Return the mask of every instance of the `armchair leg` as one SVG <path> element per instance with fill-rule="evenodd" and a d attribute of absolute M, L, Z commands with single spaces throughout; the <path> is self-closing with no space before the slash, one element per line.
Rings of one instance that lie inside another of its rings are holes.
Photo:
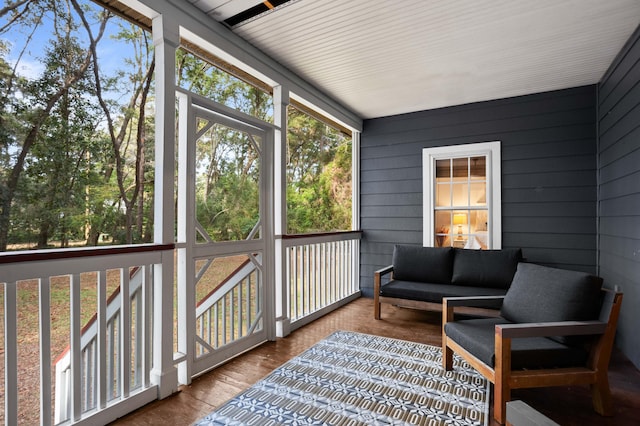
<path fill-rule="evenodd" d="M 613 416 L 613 404 L 607 376 L 603 378 L 601 376 L 598 381 L 591 385 L 592 400 L 594 409 L 597 413 L 603 416 Z"/>
<path fill-rule="evenodd" d="M 510 373 L 511 375 L 511 338 L 506 338 L 502 336 L 502 329 L 496 325 L 495 342 L 495 357 L 494 402 L 494 419 L 501 424 L 505 424 L 506 418 L 506 403 L 511 400 Z"/>
<path fill-rule="evenodd" d="M 494 418 L 499 424 L 503 425 L 506 421 L 506 403 L 511 400 L 511 391 L 509 387 L 500 386 L 497 380 L 494 386 L 494 405 L 493 403 Z"/>
<path fill-rule="evenodd" d="M 374 319 L 379 320 L 381 319 L 381 304 L 379 300 L 377 293 L 374 297 Z"/>
<path fill-rule="evenodd" d="M 446 344 L 446 336 L 443 336 L 442 357 L 442 362 L 443 368 L 447 371 L 451 371 L 453 368 L 453 352 Z"/>

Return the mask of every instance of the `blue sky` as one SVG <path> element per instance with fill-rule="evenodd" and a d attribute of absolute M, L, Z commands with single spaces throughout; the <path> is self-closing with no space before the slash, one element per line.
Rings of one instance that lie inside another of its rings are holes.
<path fill-rule="evenodd" d="M 33 80 L 42 74 L 43 68 L 41 60 L 45 55 L 45 49 L 52 38 L 53 27 L 52 12 L 43 14 L 41 23 L 29 41 L 29 47 L 20 59 L 20 63 L 16 71 L 20 75 Z M 130 45 L 125 43 L 116 41 L 113 37 L 119 30 L 118 22 L 124 22 L 119 16 L 110 19 L 106 32 L 99 44 L 98 55 L 102 74 L 112 74 L 118 69 L 122 69 L 125 65 L 123 58 L 133 56 L 133 51 Z M 10 50 L 5 59 L 14 66 L 33 29 L 32 25 L 31 27 L 13 25 L 10 31 L 0 34 L 0 39 L 7 44 Z M 76 33 L 84 47 L 89 44 L 85 29 L 80 28 Z M 98 6 L 88 0 L 81 0 L 80 4 L 91 4 L 93 9 L 97 10 Z M 0 28 L 7 23 L 7 16 L 0 18 Z M 97 32 L 97 25 L 93 25 L 95 32 Z"/>

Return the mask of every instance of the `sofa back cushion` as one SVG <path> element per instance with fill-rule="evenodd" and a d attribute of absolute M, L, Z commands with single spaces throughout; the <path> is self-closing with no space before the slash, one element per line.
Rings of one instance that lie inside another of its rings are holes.
<path fill-rule="evenodd" d="M 438 284 L 449 284 L 451 279 L 453 256 L 453 249 L 449 247 L 427 247 L 408 245 L 395 245 L 393 255 L 393 273 L 394 279 L 406 281 L 413 281 Z"/>
<path fill-rule="evenodd" d="M 598 320 L 602 299 L 601 293 L 602 279 L 587 273 L 553 268 L 534 264 L 520 263 L 510 288 L 507 292 L 501 310 L 501 316 L 510 321 L 518 323 L 572 321 Z"/>
<path fill-rule="evenodd" d="M 452 284 L 468 286 L 501 288 L 505 289 L 509 288 L 517 268 L 518 263 L 522 260 L 522 252 L 520 248 L 515 249 L 489 250 L 479 250 L 455 249 L 455 253 L 453 265 Z"/>

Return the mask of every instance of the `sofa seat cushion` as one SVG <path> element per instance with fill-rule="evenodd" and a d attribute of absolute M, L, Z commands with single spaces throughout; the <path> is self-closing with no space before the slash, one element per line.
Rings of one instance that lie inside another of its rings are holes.
<path fill-rule="evenodd" d="M 534 338 L 522 338 L 512 339 L 512 369 L 528 369 L 573 367 L 584 366 L 588 355 L 586 351 L 581 348 L 565 345 L 549 338 L 538 337 Z M 511 323 L 503 318 L 489 318 L 483 319 L 462 320 L 445 324 L 445 334 L 488 366 L 495 367 L 495 324 L 507 324 Z"/>
<path fill-rule="evenodd" d="M 391 280 L 390 282 L 382 286 L 380 292 L 381 296 L 430 302 L 437 303 L 442 303 L 442 297 L 471 296 L 504 296 L 505 290 L 493 288 L 471 287 L 456 286 L 445 284 L 437 284 L 398 280 Z"/>
<path fill-rule="evenodd" d="M 406 245 L 395 245 L 393 255 L 394 278 L 399 280 L 446 284 L 450 283 L 452 270 L 454 252 L 452 247 L 440 248 Z"/>
<path fill-rule="evenodd" d="M 515 249 L 489 250 L 478 250 L 456 249 L 454 258 L 451 284 L 468 286 L 483 287 L 492 287 L 508 289 L 511 283 L 517 268 L 518 263 L 522 260 L 522 252 L 520 248 Z"/>

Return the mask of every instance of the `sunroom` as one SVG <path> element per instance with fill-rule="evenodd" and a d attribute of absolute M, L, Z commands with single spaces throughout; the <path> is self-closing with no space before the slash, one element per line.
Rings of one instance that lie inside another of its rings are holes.
<path fill-rule="evenodd" d="M 640 144 L 637 137 L 640 5 L 630 0 L 570 2 L 422 2 L 195 0 L 71 1 L 65 2 L 9 1 L 0 13 L 4 90 L 2 118 L 3 150 L 0 280 L 2 291 L 3 421 L 7 424 L 106 424 L 157 399 L 163 400 L 241 354 L 289 335 L 340 307 L 354 303 L 368 303 L 373 293 L 373 271 L 389 264 L 395 243 L 491 250 L 518 246 L 529 262 L 598 274 L 607 286 L 626 293 L 615 341 L 622 361 L 631 363 L 631 377 L 638 378 L 640 340 L 634 330 L 640 319 L 634 307 L 639 301 Z M 432 206 L 428 156 L 435 148 L 451 167 L 455 189 L 458 168 L 485 183 L 464 192 L 468 201 Z M 439 318 L 398 309 L 396 315 L 418 321 L 409 327 L 414 334 L 438 325 Z M 499 161 L 489 161 L 474 148 L 491 141 L 499 152 Z M 28 101 L 46 118 L 25 112 Z M 45 32 L 55 44 L 34 43 Z"/>

